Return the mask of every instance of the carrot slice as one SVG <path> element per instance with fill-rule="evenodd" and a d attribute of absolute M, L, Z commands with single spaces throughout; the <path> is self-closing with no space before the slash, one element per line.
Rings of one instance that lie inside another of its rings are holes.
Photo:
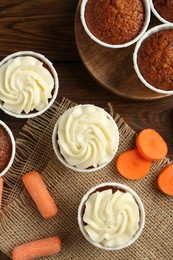
<path fill-rule="evenodd" d="M 123 153 L 118 157 L 116 164 L 118 170 L 121 175 L 126 178 L 129 179 L 135 180 L 140 179 L 146 176 L 150 169 L 151 163 L 152 162 L 148 161 L 141 157 L 136 148 L 132 150 L 130 150 Z"/>
<path fill-rule="evenodd" d="M 142 157 L 147 160 L 156 161 L 163 159 L 166 155 L 168 151 L 167 145 L 159 133 L 152 129 L 145 129 L 139 133 L 136 139 L 136 145 L 139 152 Z"/>
<path fill-rule="evenodd" d="M 46 256 L 57 253 L 59 253 L 61 245 L 61 242 L 59 237 L 55 236 L 54 237 L 50 237 L 35 241 L 26 243 L 19 246 L 17 246 L 12 250 L 12 254 L 13 260 L 31 260 L 39 257 Z"/>
<path fill-rule="evenodd" d="M 3 186 L 3 179 L 4 178 L 0 177 L 0 210 L 1 208 L 2 200 Z"/>
<path fill-rule="evenodd" d="M 171 165 L 166 166 L 160 174 L 159 173 L 157 184 L 158 184 L 158 188 L 164 193 L 168 195 L 172 195 L 173 197 L 173 164 L 169 164 Z"/>
<path fill-rule="evenodd" d="M 41 177 L 39 173 L 35 171 L 32 171 L 22 176 L 22 180 L 28 192 L 32 198 L 36 205 L 39 211 L 43 217 L 47 219 L 48 218 L 54 217 L 58 212 L 58 209 L 53 199 L 49 193 L 46 186 Z"/>

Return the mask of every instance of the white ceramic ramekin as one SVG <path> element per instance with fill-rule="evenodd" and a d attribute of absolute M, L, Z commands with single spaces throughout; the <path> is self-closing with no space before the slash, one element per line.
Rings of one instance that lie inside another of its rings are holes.
<path fill-rule="evenodd" d="M 0 63 L 0 67 L 9 60 L 12 59 L 22 56 L 31 56 L 43 62 L 48 68 L 53 77 L 54 81 L 54 84 L 53 95 L 46 107 L 43 109 L 39 111 L 33 112 L 26 114 L 24 112 L 20 114 L 16 114 L 10 111 L 9 111 L 3 107 L 3 103 L 0 99 L 0 109 L 1 109 L 7 114 L 14 117 L 22 119 L 31 118 L 38 116 L 45 112 L 51 106 L 55 100 L 57 96 L 59 87 L 59 81 L 57 73 L 52 64 L 46 57 L 41 54 L 31 51 L 21 51 L 12 54 L 3 59 Z"/>
<path fill-rule="evenodd" d="M 53 148 L 56 155 L 60 162 L 66 167 L 71 169 L 72 170 L 79 172 L 93 172 L 101 169 L 107 165 L 107 164 L 111 162 L 115 155 L 118 149 L 119 141 L 119 133 L 118 128 L 114 120 L 111 115 L 104 110 L 105 109 L 100 108 L 99 109 L 103 110 L 107 117 L 111 120 L 114 125 L 116 130 L 115 135 L 117 138 L 117 144 L 116 146 L 113 154 L 109 161 L 97 167 L 93 167 L 88 169 L 80 169 L 67 163 L 63 156 L 61 154 L 57 143 L 58 137 L 57 133 L 59 124 L 60 117 L 56 123 L 53 131 L 52 140 Z M 85 104 L 87 105 L 77 105 L 80 106 L 95 106 L 93 105 Z M 74 108 L 69 108 L 72 109 Z"/>
<path fill-rule="evenodd" d="M 143 204 L 140 198 L 136 192 L 134 190 L 127 186 L 119 183 L 113 182 L 109 182 L 107 183 L 103 183 L 96 186 L 90 189 L 83 197 L 79 205 L 78 212 L 78 221 L 79 227 L 83 235 L 86 239 L 88 241 L 94 246 L 105 250 L 114 250 L 114 251 L 122 249 L 127 247 L 133 244 L 139 237 L 140 236 L 145 224 L 145 212 Z M 130 193 L 131 193 L 138 205 L 139 209 L 140 221 L 138 230 L 133 237 L 129 242 L 121 246 L 117 247 L 106 247 L 102 245 L 99 243 L 93 242 L 89 236 L 88 235 L 84 228 L 84 225 L 82 217 L 83 217 L 83 208 L 85 203 L 90 195 L 90 194 L 94 193 L 97 189 L 102 187 L 106 187 L 109 186 L 115 187 L 118 189 L 126 191 Z"/>
<path fill-rule="evenodd" d="M 80 11 L 81 22 L 82 22 L 84 29 L 88 35 L 89 35 L 92 40 L 101 45 L 105 47 L 117 49 L 115 48 L 124 48 L 129 46 L 133 44 L 141 38 L 141 37 L 147 29 L 150 21 L 151 12 L 150 7 L 149 1 L 147 0 L 143 0 L 144 5 L 145 9 L 145 18 L 144 25 L 141 31 L 135 38 L 130 41 L 123 44 L 112 44 L 106 43 L 102 41 L 97 38 L 92 34 L 87 26 L 85 19 L 85 8 L 88 1 L 89 0 L 82 0 Z"/>
<path fill-rule="evenodd" d="M 171 24 L 172 24 L 172 23 L 161 16 L 157 11 L 154 6 L 153 1 L 154 0 L 149 0 L 151 8 L 152 11 L 154 15 L 158 18 L 160 22 L 168 24 L 168 23 Z"/>
<path fill-rule="evenodd" d="M 8 163 L 8 164 L 5 169 L 1 172 L 0 171 L 0 176 L 3 176 L 10 168 L 11 167 L 15 157 L 16 146 L 14 137 L 12 132 L 8 126 L 2 121 L 0 119 L 0 126 L 1 126 L 6 130 L 9 135 L 11 141 L 12 149 L 11 153 L 11 157 Z"/>
<path fill-rule="evenodd" d="M 164 90 L 156 88 L 152 85 L 148 83 L 142 75 L 138 66 L 137 60 L 138 58 L 138 52 L 142 44 L 145 40 L 146 39 L 150 36 L 155 33 L 163 30 L 167 30 L 169 29 L 173 30 L 173 25 L 169 24 L 163 24 L 154 27 L 147 31 L 137 43 L 134 50 L 133 57 L 134 68 L 138 77 L 146 87 L 158 93 L 167 95 L 171 95 L 173 94 L 173 90 Z"/>

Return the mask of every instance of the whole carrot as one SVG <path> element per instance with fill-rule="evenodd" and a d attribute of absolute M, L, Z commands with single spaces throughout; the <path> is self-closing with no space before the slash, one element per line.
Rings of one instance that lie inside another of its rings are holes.
<path fill-rule="evenodd" d="M 22 176 L 22 180 L 28 192 L 32 198 L 36 205 L 39 211 L 43 217 L 47 219 L 48 218 L 54 217 L 58 212 L 58 209 L 53 199 L 49 193 L 45 184 L 42 179 L 40 174 L 38 172 L 34 171 L 32 171 Z"/>
<path fill-rule="evenodd" d="M 2 199 L 3 187 L 3 179 L 4 178 L 0 177 L 0 210 L 1 208 Z"/>
<path fill-rule="evenodd" d="M 31 260 L 39 257 L 46 256 L 57 253 L 59 253 L 61 245 L 61 242 L 59 237 L 55 236 L 54 237 L 50 237 L 35 241 L 26 243 L 15 247 L 12 251 L 12 259 L 15 260 Z"/>

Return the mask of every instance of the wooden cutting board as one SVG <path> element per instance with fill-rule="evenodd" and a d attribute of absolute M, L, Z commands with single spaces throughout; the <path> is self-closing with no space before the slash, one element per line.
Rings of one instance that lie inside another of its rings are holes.
<path fill-rule="evenodd" d="M 143 84 L 138 78 L 133 67 L 133 53 L 135 44 L 127 48 L 116 49 L 112 49 L 101 46 L 93 41 L 87 34 L 84 30 L 80 18 L 80 10 L 81 0 L 80 0 L 76 11 L 75 24 L 75 35 L 78 51 L 83 62 L 85 66 L 89 72 L 98 83 L 113 93 L 125 98 L 144 101 L 157 99 L 169 96 L 167 95 L 159 94 L 147 88 Z M 150 28 L 159 23 L 158 21 L 152 17 L 150 24 Z"/>

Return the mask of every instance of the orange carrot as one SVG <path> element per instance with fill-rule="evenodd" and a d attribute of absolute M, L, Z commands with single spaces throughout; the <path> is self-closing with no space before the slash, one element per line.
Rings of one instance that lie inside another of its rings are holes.
<path fill-rule="evenodd" d="M 3 187 L 3 179 L 4 178 L 0 177 L 0 210 L 1 208 L 2 199 Z"/>
<path fill-rule="evenodd" d="M 118 157 L 116 164 L 118 170 L 121 175 L 126 178 L 129 179 L 135 180 L 140 179 L 146 176 L 150 169 L 151 163 L 152 162 L 148 161 L 141 157 L 136 148 L 132 150 L 130 150 L 123 153 Z"/>
<path fill-rule="evenodd" d="M 159 174 L 157 184 L 158 184 L 158 188 L 164 193 L 168 195 L 172 195 L 173 197 L 173 164 L 169 164 L 169 165 L 165 167 L 161 173 Z"/>
<path fill-rule="evenodd" d="M 12 258 L 14 260 L 31 260 L 39 257 L 46 256 L 57 253 L 59 253 L 61 245 L 61 243 L 59 237 L 55 236 L 54 237 L 50 237 L 35 241 L 26 243 L 15 247 L 12 251 Z"/>
<path fill-rule="evenodd" d="M 157 161 L 163 159 L 166 155 L 168 151 L 167 145 L 161 136 L 155 130 L 151 129 L 145 129 L 139 133 L 136 139 L 136 144 L 138 151 L 143 158 L 150 161 Z"/>
<path fill-rule="evenodd" d="M 53 199 L 49 193 L 44 182 L 43 181 L 39 173 L 35 171 L 32 171 L 22 176 L 22 180 L 28 192 L 32 198 L 36 205 L 39 211 L 43 217 L 47 219 L 48 218 L 54 217 L 58 212 L 58 209 Z"/>

